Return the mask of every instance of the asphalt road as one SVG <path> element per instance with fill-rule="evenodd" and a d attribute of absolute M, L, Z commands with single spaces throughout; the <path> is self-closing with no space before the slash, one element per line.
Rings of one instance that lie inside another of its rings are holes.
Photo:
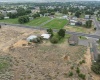
<path fill-rule="evenodd" d="M 100 35 L 90 34 L 82 33 L 78 32 L 74 32 L 66 31 L 66 34 L 74 34 L 78 36 L 83 36 L 95 38 L 100 39 Z M 6 22 L 6 26 L 7 25 L 18 27 L 21 27 L 34 29 L 42 30 L 46 30 L 47 28 L 38 27 L 37 25 L 37 27 L 27 26 L 19 24 L 7 24 Z M 57 32 L 58 30 L 57 29 L 53 29 L 53 31 Z M 5 23 L 0 23 L 0 25 L 5 25 Z"/>

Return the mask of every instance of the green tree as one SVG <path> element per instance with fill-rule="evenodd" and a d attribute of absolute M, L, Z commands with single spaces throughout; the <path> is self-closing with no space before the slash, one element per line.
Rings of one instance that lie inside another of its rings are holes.
<path fill-rule="evenodd" d="M 50 29 L 47 29 L 48 34 L 51 34 L 51 38 L 53 35 L 53 31 L 50 27 Z"/>
<path fill-rule="evenodd" d="M 17 13 L 8 13 L 7 16 L 8 14 L 9 18 L 17 18 L 18 17 Z"/>
<path fill-rule="evenodd" d="M 65 37 L 65 34 L 66 30 L 65 29 L 61 29 L 58 31 L 58 35 L 62 37 Z"/>
<path fill-rule="evenodd" d="M 92 20 L 87 20 L 89 21 L 86 21 L 85 27 L 87 28 L 91 28 L 92 26 Z"/>
<path fill-rule="evenodd" d="M 18 22 L 22 24 L 25 23 L 29 22 L 29 17 L 27 16 L 22 16 L 18 18 Z"/>
<path fill-rule="evenodd" d="M 26 14 L 25 9 L 23 8 L 19 8 L 17 9 L 18 15 L 19 16 L 27 15 Z"/>
<path fill-rule="evenodd" d="M 0 20 L 3 20 L 4 19 L 4 15 L 0 14 Z"/>
<path fill-rule="evenodd" d="M 79 18 L 81 14 L 81 12 L 77 11 L 75 14 L 75 16 Z"/>

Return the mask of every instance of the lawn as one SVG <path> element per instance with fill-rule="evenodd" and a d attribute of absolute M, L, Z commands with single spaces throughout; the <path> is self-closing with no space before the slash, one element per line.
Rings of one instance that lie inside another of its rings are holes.
<path fill-rule="evenodd" d="M 34 26 L 39 26 L 43 23 L 51 19 L 48 17 L 40 17 L 38 18 L 37 18 L 25 24 L 25 25 Z"/>
<path fill-rule="evenodd" d="M 18 18 L 14 19 L 8 19 L 0 20 L 0 22 L 6 23 L 17 24 L 18 24 Z"/>
<path fill-rule="evenodd" d="M 51 28 L 56 29 L 60 29 L 64 27 L 67 23 L 68 21 L 65 19 L 55 19 L 50 22 L 44 25 L 43 27 Z"/>
<path fill-rule="evenodd" d="M 29 22 L 22 25 L 34 26 L 38 26 L 47 21 L 51 19 L 48 17 L 40 17 L 38 18 L 37 18 L 33 20 L 32 20 Z M 15 24 L 20 24 L 18 22 L 18 18 L 14 19 L 8 19 L 0 20 L 0 22 L 8 23 Z"/>

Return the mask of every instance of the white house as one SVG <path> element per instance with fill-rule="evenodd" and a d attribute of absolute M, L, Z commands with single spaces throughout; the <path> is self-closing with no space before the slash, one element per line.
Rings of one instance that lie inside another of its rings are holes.
<path fill-rule="evenodd" d="M 75 24 L 78 22 L 75 20 L 70 20 L 70 25 L 75 26 Z"/>
<path fill-rule="evenodd" d="M 66 16 L 62 16 L 62 19 L 68 19 L 68 16 L 64 15 Z"/>
<path fill-rule="evenodd" d="M 42 34 L 41 37 L 43 37 L 45 39 L 49 39 L 51 35 L 52 34 Z"/>
<path fill-rule="evenodd" d="M 29 36 L 26 40 L 29 42 L 32 41 L 38 37 L 34 35 Z"/>
<path fill-rule="evenodd" d="M 85 15 L 85 19 L 89 19 L 90 17 L 90 15 Z"/>
<path fill-rule="evenodd" d="M 9 19 L 9 17 L 4 17 L 4 19 Z"/>
<path fill-rule="evenodd" d="M 11 14 L 17 13 L 17 10 L 10 10 L 6 12 L 9 13 L 13 13 Z"/>

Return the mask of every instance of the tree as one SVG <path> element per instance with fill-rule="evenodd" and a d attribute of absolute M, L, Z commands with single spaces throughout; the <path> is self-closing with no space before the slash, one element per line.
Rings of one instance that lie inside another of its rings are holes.
<path fill-rule="evenodd" d="M 32 12 L 30 11 L 32 10 L 28 9 L 24 11 L 27 13 L 25 14 L 30 14 Z"/>
<path fill-rule="evenodd" d="M 48 34 L 51 34 L 51 38 L 53 35 L 53 31 L 50 27 L 50 29 L 47 29 Z"/>
<path fill-rule="evenodd" d="M 0 24 L 0 28 L 1 30 L 1 26 Z"/>
<path fill-rule="evenodd" d="M 92 26 L 92 20 L 87 20 L 89 21 L 86 21 L 85 27 L 87 28 L 91 28 Z"/>
<path fill-rule="evenodd" d="M 22 24 L 25 23 L 29 22 L 29 17 L 27 16 L 21 16 L 20 18 L 19 16 L 18 22 Z"/>
<path fill-rule="evenodd" d="M 22 16 L 26 14 L 25 9 L 23 8 L 19 8 L 17 9 L 18 15 L 18 16 Z"/>
<path fill-rule="evenodd" d="M 4 15 L 0 14 L 0 20 L 3 20 L 4 19 Z"/>
<path fill-rule="evenodd" d="M 66 30 L 65 29 L 61 29 L 58 31 L 58 35 L 62 37 L 65 37 L 65 34 Z"/>
<path fill-rule="evenodd" d="M 8 14 L 9 18 L 17 18 L 18 17 L 17 13 L 8 13 L 7 16 Z"/>
<path fill-rule="evenodd" d="M 81 14 L 81 12 L 77 11 L 75 14 L 75 16 L 79 18 Z"/>
<path fill-rule="evenodd" d="M 34 18 L 40 17 L 40 15 L 41 14 L 37 13 L 33 15 L 33 19 Z"/>

